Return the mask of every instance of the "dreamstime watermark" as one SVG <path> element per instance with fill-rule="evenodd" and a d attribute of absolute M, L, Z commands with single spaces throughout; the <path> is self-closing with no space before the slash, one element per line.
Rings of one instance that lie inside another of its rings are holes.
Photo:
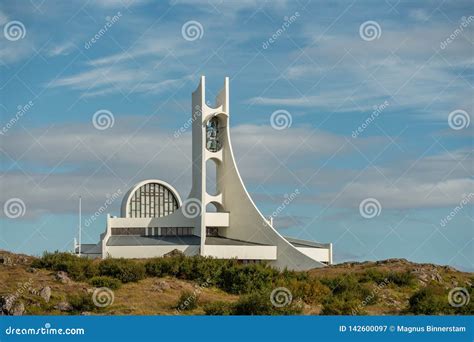
<path fill-rule="evenodd" d="M 91 48 L 93 44 L 94 44 L 102 38 L 115 23 L 119 21 L 122 16 L 121 12 L 119 10 L 116 14 L 111 17 L 109 16 L 106 17 L 106 22 L 100 30 L 88 41 L 84 44 L 84 48 L 87 50 Z"/>
<path fill-rule="evenodd" d="M 271 127 L 277 130 L 283 130 L 292 126 L 292 116 L 288 111 L 283 109 L 280 109 L 275 111 L 271 114 L 270 121 Z"/>
<path fill-rule="evenodd" d="M 440 44 L 440 48 L 443 50 L 452 42 L 459 36 L 463 33 L 464 29 L 468 27 L 474 20 L 474 16 L 470 15 L 467 19 L 464 15 L 461 19 L 461 22 L 459 26 L 443 41 Z"/>
<path fill-rule="evenodd" d="M 380 215 L 382 210 L 382 208 L 381 204 L 377 199 L 373 198 L 365 198 L 359 205 L 359 210 L 360 214 L 363 218 L 370 219 Z"/>
<path fill-rule="evenodd" d="M 280 308 L 291 304 L 293 299 L 292 294 L 290 290 L 284 287 L 278 287 L 273 290 L 270 295 L 270 300 L 273 306 Z"/>
<path fill-rule="evenodd" d="M 18 105 L 17 107 L 17 111 L 13 117 L 0 129 L 0 135 L 3 135 L 8 132 L 8 130 L 14 126 L 34 105 L 34 102 L 30 100 L 27 104 L 23 105 Z"/>
<path fill-rule="evenodd" d="M 262 43 L 262 48 L 265 50 L 269 48 L 278 39 L 300 16 L 300 14 L 297 10 L 293 15 L 284 17 L 284 21 L 282 25 L 273 33 L 269 39 Z"/>
<path fill-rule="evenodd" d="M 359 34 L 362 39 L 366 41 L 372 41 L 381 37 L 382 31 L 382 30 L 379 24 L 375 21 L 370 20 L 361 24 L 359 28 Z"/>
<path fill-rule="evenodd" d="M 189 198 L 184 201 L 182 206 L 183 208 L 182 212 L 185 217 L 191 219 L 191 218 L 195 218 L 201 215 L 202 208 L 201 210 L 201 208 L 202 204 L 200 200 L 195 198 Z"/>
<path fill-rule="evenodd" d="M 85 335 L 85 328 L 52 328 L 50 323 L 45 323 L 44 327 L 36 328 L 17 328 L 10 326 L 5 329 L 5 334 L 8 335 Z"/>
<path fill-rule="evenodd" d="M 173 135 L 176 139 L 180 137 L 183 134 L 191 127 L 193 122 L 198 119 L 202 117 L 202 110 L 200 106 L 196 105 L 194 109 L 195 109 L 193 113 L 191 118 L 188 119 L 179 129 L 175 131 Z"/>
<path fill-rule="evenodd" d="M 454 130 L 460 130 L 469 127 L 470 123 L 470 118 L 469 114 L 465 111 L 460 109 L 458 109 L 449 113 L 448 118 L 448 123 L 450 127 Z"/>
<path fill-rule="evenodd" d="M 105 130 L 114 126 L 115 120 L 114 115 L 109 110 L 101 109 L 94 113 L 93 117 L 92 118 L 92 122 L 94 127 L 99 130 Z"/>
<path fill-rule="evenodd" d="M 92 295 L 93 304 L 100 308 L 103 308 L 113 304 L 114 300 L 114 292 L 109 288 L 105 287 L 101 287 L 95 289 Z"/>
<path fill-rule="evenodd" d="M 352 310 L 352 315 L 358 315 L 363 308 L 373 301 L 377 294 L 387 286 L 391 283 L 390 282 L 388 278 L 386 278 L 374 288 L 369 295 L 367 295 L 364 299 L 357 307 Z"/>
<path fill-rule="evenodd" d="M 122 189 L 119 189 L 111 195 L 109 194 L 106 196 L 107 198 L 105 202 L 95 211 L 95 213 L 85 220 L 84 224 L 87 228 L 88 227 L 94 222 L 95 222 L 97 218 L 105 212 L 114 202 L 117 198 L 121 197 L 122 193 Z"/>
<path fill-rule="evenodd" d="M 182 36 L 185 40 L 190 41 L 194 41 L 198 39 L 202 39 L 202 38 L 204 34 L 204 29 L 201 23 L 195 20 L 190 20 L 183 24 L 182 28 L 181 29 Z"/>
<path fill-rule="evenodd" d="M 15 219 L 25 215 L 26 211 L 26 206 L 23 200 L 19 198 L 11 198 L 4 203 L 4 213 L 8 218 Z"/>
<path fill-rule="evenodd" d="M 17 41 L 24 38 L 26 35 L 26 29 L 23 23 L 19 21 L 15 20 L 9 22 L 5 24 L 4 29 L 4 36 L 7 40 L 12 41 Z"/>
<path fill-rule="evenodd" d="M 352 132 L 352 136 L 353 138 L 357 138 L 378 116 L 389 106 L 389 102 L 386 100 L 380 105 L 376 105 L 373 107 L 373 111 L 371 114 L 362 124 L 357 127 L 357 129 Z"/>
<path fill-rule="evenodd" d="M 300 191 L 297 187 L 292 193 L 284 195 L 285 199 L 282 202 L 272 213 L 269 218 L 271 220 L 275 219 L 278 215 L 280 215 L 293 200 L 299 195 L 300 195 Z"/>
<path fill-rule="evenodd" d="M 468 194 L 463 196 L 463 198 L 457 206 L 453 208 L 453 210 L 444 218 L 440 220 L 440 225 L 441 227 L 445 227 L 448 223 L 450 221 L 467 205 L 470 203 L 474 196 L 474 192 L 473 194 L 472 192 Z"/>
<path fill-rule="evenodd" d="M 180 313 L 188 308 L 192 302 L 196 301 L 199 296 L 205 288 L 207 288 L 211 286 L 211 281 L 210 279 L 206 279 L 205 283 L 200 284 L 196 284 L 194 285 L 194 289 L 191 295 L 184 300 L 175 310 L 175 314 L 177 315 L 182 314 Z"/>
<path fill-rule="evenodd" d="M 462 287 L 458 287 L 451 289 L 448 294 L 448 301 L 451 306 L 456 307 L 461 307 L 468 304 L 470 300 L 470 295 L 467 289 Z"/>

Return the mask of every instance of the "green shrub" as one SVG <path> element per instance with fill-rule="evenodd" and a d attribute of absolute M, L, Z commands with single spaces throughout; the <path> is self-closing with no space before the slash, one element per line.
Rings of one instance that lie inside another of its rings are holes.
<path fill-rule="evenodd" d="M 323 307 L 320 315 L 361 315 L 365 314 L 364 306 L 363 306 L 361 301 L 354 298 L 340 297 L 331 296 L 326 299 L 323 303 Z"/>
<path fill-rule="evenodd" d="M 221 276 L 218 280 L 218 286 L 227 292 L 235 294 L 245 294 L 271 288 L 278 277 L 279 273 L 278 271 L 265 265 L 258 264 L 254 264 L 242 266 L 234 264 L 222 270 Z"/>
<path fill-rule="evenodd" d="M 379 269 L 370 268 L 365 271 L 360 277 L 360 282 L 367 282 L 372 281 L 378 284 L 389 281 L 388 280 L 389 272 L 385 271 L 377 270 Z"/>
<path fill-rule="evenodd" d="M 447 297 L 447 291 L 442 288 L 438 286 L 428 286 L 421 289 L 416 292 L 410 297 L 409 301 L 408 312 L 419 315 L 434 315 L 444 313 L 448 313 L 452 311 L 448 304 Z"/>
<path fill-rule="evenodd" d="M 243 294 L 255 291 L 259 291 L 272 286 L 280 276 L 280 272 L 263 264 L 257 264 L 245 265 L 239 264 L 234 260 L 223 260 L 201 257 L 202 256 L 186 257 L 178 256 L 180 257 L 156 258 L 148 260 L 145 264 L 146 275 L 156 277 L 173 276 L 178 278 L 200 282 L 208 282 L 230 293 L 237 294 Z M 295 279 L 295 272 L 288 271 L 286 275 L 291 274 Z"/>
<path fill-rule="evenodd" d="M 94 311 L 99 309 L 94 303 L 92 297 L 92 295 L 89 295 L 85 293 L 78 293 L 80 294 L 69 295 L 67 298 L 68 302 L 70 303 L 73 308 L 74 312 Z"/>
<path fill-rule="evenodd" d="M 333 294 L 336 295 L 347 292 L 351 292 L 358 291 L 361 287 L 361 285 L 356 277 L 351 274 L 346 275 L 328 278 L 320 278 L 321 283 L 329 287 Z M 356 295 L 356 293 L 353 294 Z"/>
<path fill-rule="evenodd" d="M 414 284 L 415 282 L 415 277 L 410 271 L 407 271 L 403 272 L 390 272 L 387 277 L 389 282 L 396 284 L 394 285 L 403 286 L 410 286 Z"/>
<path fill-rule="evenodd" d="M 364 307 L 377 303 L 378 297 L 375 289 L 362 283 L 353 275 L 346 275 L 329 278 L 322 278 L 320 282 L 332 289 L 332 295 L 326 297 L 323 301 L 323 308 L 321 314 L 326 315 L 360 315 L 365 313 Z M 366 279 L 378 279 L 379 275 L 375 273 L 369 274 Z"/>
<path fill-rule="evenodd" d="M 176 277 L 178 275 L 181 262 L 185 262 L 183 257 L 171 257 L 163 258 L 155 258 L 148 260 L 145 264 L 145 268 L 146 272 L 149 276 L 160 277 L 168 276 L 172 276 Z"/>
<path fill-rule="evenodd" d="M 175 307 L 178 311 L 186 311 L 195 309 L 198 305 L 198 298 L 196 294 L 190 291 L 183 291 Z"/>
<path fill-rule="evenodd" d="M 113 290 L 119 289 L 121 287 L 122 283 L 119 279 L 117 279 L 107 276 L 98 276 L 91 278 L 89 281 L 90 284 L 96 287 L 105 287 L 109 288 Z"/>
<path fill-rule="evenodd" d="M 222 316 L 223 315 L 231 315 L 233 312 L 233 306 L 231 303 L 219 301 L 215 301 L 217 302 L 212 302 L 204 306 L 204 311 L 206 315 Z"/>
<path fill-rule="evenodd" d="M 282 307 L 277 307 L 273 305 L 271 301 L 269 292 L 265 291 L 266 292 L 258 292 L 242 296 L 239 299 L 233 306 L 233 315 L 294 315 L 301 314 L 302 308 L 293 302 L 286 305 Z"/>
<path fill-rule="evenodd" d="M 295 298 L 301 298 L 305 302 L 311 304 L 321 303 L 324 299 L 331 295 L 331 291 L 328 286 L 322 284 L 319 280 L 314 278 L 310 278 L 306 280 L 298 280 L 295 278 L 287 281 L 286 283 Z M 281 286 L 286 286 L 282 284 Z"/>
<path fill-rule="evenodd" d="M 142 263 L 127 259 L 106 259 L 101 261 L 99 265 L 99 274 L 102 276 L 109 276 L 120 280 L 122 283 L 135 282 L 144 278 L 145 276 L 145 268 Z"/>
<path fill-rule="evenodd" d="M 59 252 L 57 251 L 52 253 L 45 252 L 42 257 L 33 261 L 32 267 L 49 269 L 55 271 L 62 271 L 67 272 L 72 279 L 81 281 L 86 280 L 98 274 L 97 265 L 91 259 L 83 258 L 77 256 L 69 253 Z"/>

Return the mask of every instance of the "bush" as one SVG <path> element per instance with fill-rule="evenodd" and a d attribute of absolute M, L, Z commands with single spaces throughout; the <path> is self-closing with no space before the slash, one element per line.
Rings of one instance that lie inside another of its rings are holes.
<path fill-rule="evenodd" d="M 197 295 L 190 291 L 183 291 L 175 307 L 178 311 L 186 311 L 195 309 L 198 305 L 198 299 Z"/>
<path fill-rule="evenodd" d="M 109 276 L 120 280 L 122 283 L 135 282 L 144 278 L 145 276 L 145 268 L 142 263 L 127 259 L 107 259 L 100 262 L 99 267 L 99 274 L 102 276 Z"/>
<path fill-rule="evenodd" d="M 322 284 L 319 280 L 314 278 L 309 278 L 311 279 L 300 281 L 302 280 L 292 279 L 287 281 L 287 285 L 290 290 L 295 298 L 301 298 L 305 302 L 311 304 L 321 303 L 326 298 L 331 295 L 331 291 L 328 286 Z"/>
<path fill-rule="evenodd" d="M 360 315 L 365 313 L 364 308 L 369 305 L 373 305 L 377 302 L 378 298 L 376 290 L 366 285 L 360 283 L 354 275 L 348 275 L 344 276 L 339 276 L 332 278 L 322 278 L 320 282 L 328 286 L 332 291 L 332 295 L 326 297 L 323 301 L 323 308 L 321 314 L 326 315 Z M 378 275 L 370 273 L 368 277 L 375 277 L 377 280 Z"/>
<path fill-rule="evenodd" d="M 403 272 L 390 272 L 388 275 L 388 281 L 395 284 L 399 286 L 409 286 L 413 285 L 415 281 L 415 277 L 411 272 L 407 271 Z"/>
<path fill-rule="evenodd" d="M 349 298 L 337 297 L 331 296 L 333 297 L 329 297 L 324 301 L 322 310 L 320 315 L 361 315 L 365 314 L 365 311 L 361 301 L 354 298 Z"/>
<path fill-rule="evenodd" d="M 451 310 L 447 301 L 447 292 L 442 288 L 438 286 L 428 286 L 421 289 L 416 292 L 410 297 L 409 302 L 408 311 L 414 314 L 420 315 L 434 315 L 443 313 L 447 313 Z"/>
<path fill-rule="evenodd" d="M 233 306 L 233 315 L 292 315 L 301 314 L 303 308 L 293 303 L 289 303 L 288 305 L 281 307 L 277 307 L 273 305 L 270 299 L 270 293 L 265 291 L 242 296 Z"/>
<path fill-rule="evenodd" d="M 243 294 L 261 291 L 272 287 L 279 275 L 278 271 L 265 265 L 257 264 L 242 266 L 234 264 L 227 268 L 223 269 L 220 277 L 218 280 L 218 286 L 227 292 L 234 294 Z"/>
<path fill-rule="evenodd" d="M 89 282 L 90 284 L 96 287 L 105 287 L 109 288 L 113 290 L 119 289 L 123 283 L 119 280 L 108 276 L 97 276 L 92 278 L 91 278 Z"/>
<path fill-rule="evenodd" d="M 97 265 L 91 259 L 83 258 L 77 256 L 69 253 L 59 252 L 57 251 L 52 253 L 45 252 L 42 257 L 33 261 L 32 267 L 49 269 L 55 271 L 62 271 L 67 272 L 72 279 L 81 281 L 86 280 L 98 274 Z"/>
<path fill-rule="evenodd" d="M 233 306 L 231 303 L 219 301 L 217 301 L 205 305 L 204 307 L 204 311 L 206 315 L 222 316 L 223 315 L 231 315 L 233 311 Z"/>
<path fill-rule="evenodd" d="M 93 311 L 99 309 L 94 303 L 92 299 L 92 295 L 89 295 L 84 293 L 80 293 L 75 295 L 70 295 L 66 298 L 76 312 Z"/>
<path fill-rule="evenodd" d="M 360 277 L 360 282 L 367 282 L 372 281 L 378 284 L 388 281 L 389 272 L 378 270 L 379 269 L 370 268 L 365 271 Z"/>

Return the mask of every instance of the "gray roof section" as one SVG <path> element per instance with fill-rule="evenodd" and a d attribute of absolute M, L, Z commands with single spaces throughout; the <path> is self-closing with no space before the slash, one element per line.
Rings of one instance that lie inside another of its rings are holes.
<path fill-rule="evenodd" d="M 116 235 L 110 237 L 107 242 L 107 246 L 137 246 L 162 245 L 160 246 L 169 245 L 200 245 L 200 237 L 192 235 L 193 236 L 122 236 Z M 247 246 L 266 246 L 263 244 L 255 243 L 251 242 L 221 237 L 206 237 L 206 245 Z"/>
<path fill-rule="evenodd" d="M 81 254 L 101 254 L 102 252 L 102 246 L 99 244 L 81 244 Z M 77 248 L 75 250 L 77 254 L 79 251 L 79 249 Z"/>
<path fill-rule="evenodd" d="M 116 235 L 109 238 L 107 242 L 107 246 L 128 246 L 161 245 L 200 245 L 200 236 L 135 236 L 120 236 Z"/>
<path fill-rule="evenodd" d="M 235 245 L 242 246 L 265 246 L 267 245 L 263 244 L 251 242 L 240 240 L 225 238 L 223 237 L 210 236 L 206 237 L 206 245 L 220 245 L 237 246 Z"/>
<path fill-rule="evenodd" d="M 292 244 L 292 245 L 296 247 L 325 248 L 329 248 L 330 246 L 330 244 L 326 243 L 322 243 L 304 240 L 297 239 L 289 237 L 283 237 L 288 241 Z"/>

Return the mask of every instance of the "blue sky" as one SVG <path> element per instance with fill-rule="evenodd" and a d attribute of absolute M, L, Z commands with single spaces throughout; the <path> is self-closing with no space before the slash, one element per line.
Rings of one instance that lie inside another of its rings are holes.
<path fill-rule="evenodd" d="M 230 76 L 232 140 L 242 177 L 260 210 L 269 216 L 283 203 L 285 196 L 298 190 L 299 195 L 274 218 L 277 229 L 285 235 L 324 242 L 334 242 L 335 261 L 407 258 L 414 261 L 453 265 L 465 270 L 474 270 L 473 191 L 473 72 L 474 4 L 470 1 L 272 1 L 175 1 L 168 2 L 103 0 L 95 1 L 4 1 L 0 8 L 0 90 L 0 127 L 1 193 L 0 249 L 39 255 L 43 250 L 70 250 L 77 227 L 78 196 L 82 195 L 85 218 L 92 216 L 117 190 L 123 193 L 136 182 L 148 178 L 160 178 L 175 186 L 184 198 L 190 189 L 190 130 L 176 138 L 172 135 L 190 118 L 191 95 L 201 75 L 206 75 L 209 100 L 213 99 L 225 76 Z M 100 215 L 94 223 L 84 228 L 84 242 L 96 242 L 105 225 L 105 215 Z M 113 126 L 100 130 L 93 125 L 94 112 L 107 109 L 113 118 Z M 360 202 L 375 198 L 377 216 L 368 219 L 361 214 Z M 278 110 L 291 120 L 291 126 L 275 130 L 270 117 Z M 20 199 L 24 205 L 18 217 L 5 210 L 10 199 Z M 116 200 L 107 211 L 117 216 L 120 203 Z M 440 222 L 454 212 L 447 225 Z"/>

